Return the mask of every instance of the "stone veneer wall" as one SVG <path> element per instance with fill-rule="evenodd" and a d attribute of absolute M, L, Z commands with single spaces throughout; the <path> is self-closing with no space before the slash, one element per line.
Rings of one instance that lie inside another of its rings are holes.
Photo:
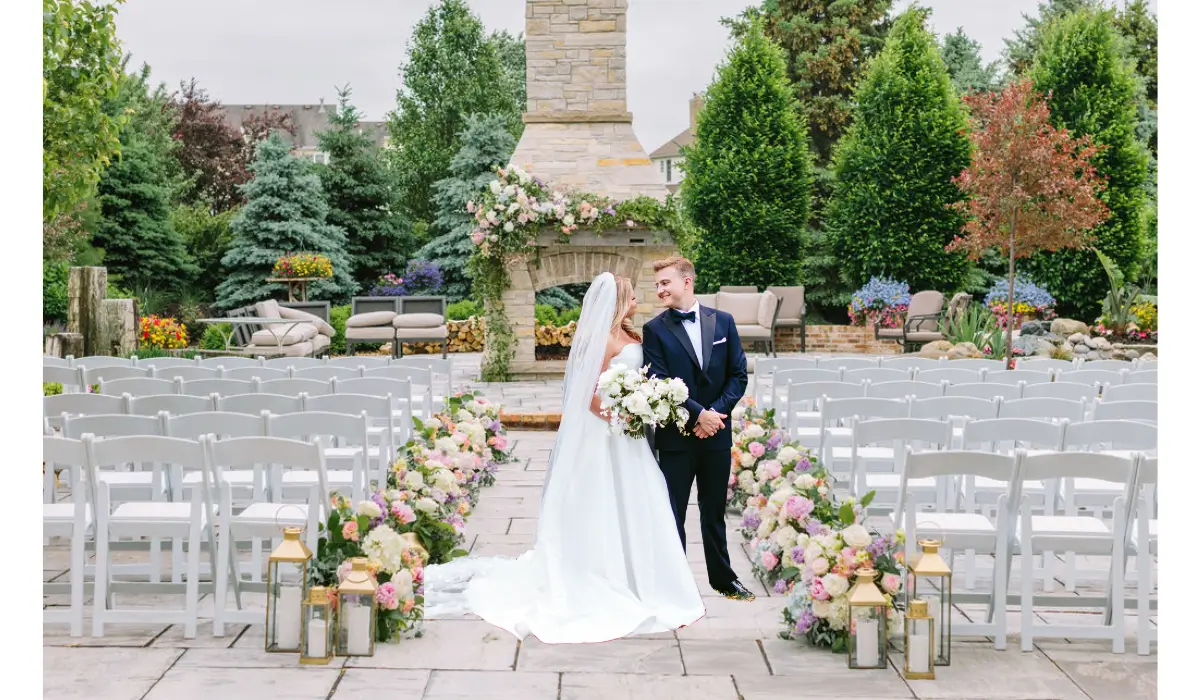
<path fill-rule="evenodd" d="M 901 354 L 901 346 L 896 342 L 875 340 L 872 328 L 843 325 L 809 325 L 806 329 L 806 351 L 810 353 L 852 353 L 875 354 Z M 775 338 L 777 352 L 800 352 L 800 328 L 795 328 L 776 329 Z"/>

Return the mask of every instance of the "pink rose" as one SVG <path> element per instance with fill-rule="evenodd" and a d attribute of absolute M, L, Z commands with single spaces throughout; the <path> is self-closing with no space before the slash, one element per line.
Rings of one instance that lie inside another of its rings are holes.
<path fill-rule="evenodd" d="M 357 522 L 352 520 L 344 523 L 342 527 L 342 535 L 344 539 L 355 542 L 359 540 L 358 530 L 358 526 Z"/>
<path fill-rule="evenodd" d="M 415 605 L 415 598 L 409 598 L 404 601 L 402 613 L 407 614 L 411 612 Z"/>
<path fill-rule="evenodd" d="M 379 605 L 387 610 L 396 610 L 399 606 L 399 602 L 396 597 L 396 593 L 395 584 L 388 582 L 379 586 L 376 590 L 376 600 Z"/>
<path fill-rule="evenodd" d="M 346 560 L 338 567 L 337 574 L 339 583 L 345 579 L 345 578 L 352 569 L 352 561 Z"/>
<path fill-rule="evenodd" d="M 896 594 L 900 588 L 902 579 L 898 574 L 885 574 L 882 579 L 882 583 L 885 589 L 890 594 Z"/>
<path fill-rule="evenodd" d="M 814 578 L 810 584 L 810 594 L 814 600 L 825 600 L 829 599 L 829 593 L 825 590 L 822 579 L 818 578 Z"/>
<path fill-rule="evenodd" d="M 411 568 L 411 572 L 413 579 L 414 583 L 418 584 L 423 582 L 423 567 L 418 565 Z"/>
<path fill-rule="evenodd" d="M 395 502 L 391 506 L 391 514 L 403 524 L 408 524 L 414 522 L 416 518 L 415 512 L 407 503 Z"/>
<path fill-rule="evenodd" d="M 765 463 L 765 477 L 769 480 L 773 480 L 779 478 L 781 474 L 782 467 L 781 463 L 776 460 L 770 460 Z"/>
<path fill-rule="evenodd" d="M 765 447 L 762 443 L 754 442 L 749 444 L 749 452 L 756 458 L 762 457 L 765 452 Z"/>
<path fill-rule="evenodd" d="M 828 560 L 822 557 L 811 563 L 811 565 L 813 572 L 816 576 L 822 576 L 829 572 L 829 564 Z"/>
<path fill-rule="evenodd" d="M 762 562 L 764 567 L 769 571 L 773 570 L 779 564 L 779 557 L 770 551 L 764 551 L 762 554 Z"/>

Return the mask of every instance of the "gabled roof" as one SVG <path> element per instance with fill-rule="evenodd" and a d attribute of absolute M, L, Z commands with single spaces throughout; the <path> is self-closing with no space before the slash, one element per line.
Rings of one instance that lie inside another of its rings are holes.
<path fill-rule="evenodd" d="M 695 139 L 694 134 L 690 128 L 685 130 L 650 154 L 650 159 L 669 158 L 681 157 L 681 147 L 690 146 Z"/>

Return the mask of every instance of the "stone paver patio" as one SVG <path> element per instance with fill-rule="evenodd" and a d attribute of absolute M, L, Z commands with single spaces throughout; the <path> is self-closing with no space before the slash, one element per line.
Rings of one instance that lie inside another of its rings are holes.
<path fill-rule="evenodd" d="M 185 641 L 177 625 L 111 625 L 105 638 L 70 639 L 63 624 L 44 628 L 44 699 L 187 700 L 191 698 L 317 700 L 366 697 L 375 691 L 389 700 L 511 699 L 516 700 L 674 700 L 775 700 L 781 697 L 846 700 L 876 698 L 1125 700 L 1156 697 L 1157 656 L 1134 655 L 1133 618 L 1127 618 L 1128 654 L 1116 657 L 1101 642 L 1042 641 L 1033 653 L 1021 654 L 1015 634 L 1010 637 L 1008 652 L 996 652 L 985 639 L 956 642 L 952 667 L 938 669 L 937 681 L 905 681 L 895 669 L 849 672 L 844 657 L 778 638 L 783 597 L 767 591 L 753 578 L 731 515 L 727 523 L 735 569 L 760 597 L 747 604 L 718 597 L 706 586 L 695 503 L 688 522 L 689 555 L 708 613 L 693 626 L 667 634 L 588 645 L 544 645 L 531 638 L 523 643 L 477 619 L 427 621 L 425 636 L 379 647 L 374 658 L 335 661 L 330 667 L 301 668 L 293 655 L 264 653 L 262 626 L 234 626 L 223 639 L 213 639 L 208 621 L 202 621 L 198 638 Z M 496 485 L 485 491 L 467 526 L 472 555 L 517 555 L 532 545 L 542 481 L 554 433 L 512 432 L 518 461 L 503 466 Z M 65 560 L 65 551 L 49 550 L 46 578 L 64 575 L 53 564 Z M 894 650 L 892 665 L 903 661 Z"/>

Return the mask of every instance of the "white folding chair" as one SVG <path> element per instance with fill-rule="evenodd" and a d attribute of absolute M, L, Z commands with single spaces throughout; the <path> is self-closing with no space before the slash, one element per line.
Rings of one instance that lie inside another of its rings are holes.
<path fill-rule="evenodd" d="M 161 435 L 161 424 L 156 416 L 144 416 L 121 414 L 97 414 L 74 417 L 64 414 L 59 418 L 63 437 L 80 440 L 84 434 L 90 434 L 99 439 L 148 435 L 152 436 Z M 134 470 L 125 470 L 122 463 L 122 470 L 100 471 L 99 478 L 107 483 L 115 495 L 115 502 L 157 500 L 165 500 L 169 491 L 169 477 L 159 465 L 134 465 Z M 74 490 L 77 484 L 68 482 Z"/>
<path fill-rule="evenodd" d="M 57 470 L 71 473 L 76 487 L 72 489 L 71 502 L 55 503 L 52 493 L 43 503 L 42 533 L 44 538 L 56 537 L 67 539 L 70 545 L 68 562 L 69 568 L 67 583 L 43 582 L 43 595 L 59 595 L 66 593 L 70 600 L 67 609 L 43 607 L 43 623 L 68 623 L 71 637 L 83 637 L 86 545 L 94 523 L 94 509 L 92 503 L 90 482 L 83 478 L 87 462 L 86 448 L 81 440 L 51 436 L 43 436 L 43 459 L 46 471 L 52 474 Z"/>
<path fill-rule="evenodd" d="M 1015 385 L 1022 383 L 1028 384 L 1047 383 L 1055 380 L 1054 370 L 1042 371 L 1027 369 L 1023 370 L 1008 370 L 1001 369 L 986 371 L 983 379 L 984 383 Z"/>
<path fill-rule="evenodd" d="M 951 422 L 934 419 L 905 418 L 855 420 L 853 424 L 850 452 L 851 472 L 851 491 L 860 501 L 869 491 L 876 494 L 869 507 L 870 511 L 892 512 L 897 508 L 905 460 L 911 450 L 944 450 L 949 448 L 952 438 Z M 935 479 L 910 479 L 905 486 L 909 499 L 924 505 L 944 510 L 953 497 L 953 492 Z M 888 450 L 892 452 L 891 470 L 870 472 L 866 460 L 859 458 L 863 451 L 874 447 Z"/>
<path fill-rule="evenodd" d="M 56 383 L 62 385 L 64 393 L 71 393 L 86 390 L 82 384 L 81 373 L 79 369 L 65 366 L 43 365 L 43 383 Z"/>
<path fill-rule="evenodd" d="M 209 396 L 213 394 L 220 396 L 250 393 L 256 393 L 255 384 L 250 381 L 230 379 L 198 379 L 193 381 L 182 381 L 179 393 L 187 395 L 200 396 Z"/>
<path fill-rule="evenodd" d="M 131 367 L 135 365 L 131 359 L 111 356 L 84 356 L 86 357 L 75 358 L 71 366 L 78 368 L 81 367 L 91 369 L 96 369 L 114 367 Z"/>
<path fill-rule="evenodd" d="M 380 397 L 389 395 L 393 402 L 392 410 L 393 416 L 392 424 L 394 431 L 391 440 L 392 445 L 397 446 L 405 444 L 412 435 L 414 414 L 410 410 L 414 406 L 412 381 L 380 376 L 374 376 L 335 382 L 335 394 L 354 394 Z M 373 416 L 372 436 L 378 436 L 383 428 L 378 419 Z"/>
<path fill-rule="evenodd" d="M 831 381 L 812 381 L 787 384 L 784 395 L 786 400 L 779 404 L 783 410 L 776 412 L 776 420 L 782 420 L 782 427 L 785 427 L 790 440 L 797 440 L 810 449 L 817 449 L 820 444 L 822 433 L 820 426 L 821 407 L 820 402 L 825 398 L 843 399 L 865 396 L 866 385 Z M 846 445 L 850 434 L 849 428 L 832 428 L 832 433 L 840 437 Z"/>
<path fill-rule="evenodd" d="M 42 358 L 43 367 L 64 367 L 68 368 L 72 366 L 73 359 L 63 358 L 50 355 L 43 355 Z"/>
<path fill-rule="evenodd" d="M 180 393 L 180 383 L 176 381 L 144 377 L 120 379 L 109 381 L 103 379 L 99 382 L 98 393 L 116 396 L 127 394 L 131 396 L 145 396 Z"/>
<path fill-rule="evenodd" d="M 813 405 L 801 406 L 799 410 L 788 404 L 789 387 L 793 384 L 806 384 L 816 382 L 841 383 L 843 373 L 841 369 L 825 369 L 798 368 L 777 370 L 774 374 L 765 401 L 765 407 L 776 409 L 775 417 L 779 427 L 785 429 L 815 426 L 820 416 Z"/>
<path fill-rule="evenodd" d="M 1103 370 L 1087 368 L 1063 373 L 1057 377 L 1057 381 L 1064 381 L 1089 384 L 1106 384 L 1117 385 L 1128 383 L 1129 372 L 1125 370 Z M 1091 363 L 1085 363 L 1086 366 Z"/>
<path fill-rule="evenodd" d="M 80 383 L 85 386 L 90 386 L 120 380 L 135 378 L 148 378 L 152 376 L 150 369 L 123 365 L 100 367 L 77 366 L 81 378 Z"/>
<path fill-rule="evenodd" d="M 906 355 L 898 357 L 886 357 L 881 360 L 881 367 L 888 368 L 894 368 L 913 371 L 934 369 L 947 366 L 948 361 L 944 358 L 931 358 L 921 357 L 914 355 Z"/>
<path fill-rule="evenodd" d="M 395 426 L 394 401 L 391 395 L 339 393 L 321 396 L 305 397 L 304 411 L 347 414 L 357 416 L 366 413 L 370 424 L 368 428 L 368 439 L 372 446 L 368 451 L 365 462 L 370 476 L 379 484 L 386 484 L 388 471 L 398 449 L 407 442 L 407 438 L 399 439 L 408 433 Z M 370 474 L 370 467 L 372 460 L 376 460 L 377 471 Z M 334 455 L 344 457 L 345 453 L 334 448 Z"/>
<path fill-rule="evenodd" d="M 913 400 L 910 407 L 910 417 L 922 419 L 934 419 L 951 422 L 954 439 L 949 449 L 962 448 L 962 423 L 968 419 L 994 419 L 999 415 L 1000 398 L 988 399 L 964 396 L 938 396 L 936 397 L 922 398 L 918 397 Z"/>
<path fill-rule="evenodd" d="M 363 377 L 363 366 L 352 367 L 331 365 L 316 366 L 299 368 L 293 367 L 290 374 L 294 378 L 327 381 L 334 379 L 342 380 Z"/>
<path fill-rule="evenodd" d="M 349 492 L 355 502 L 365 499 L 369 488 L 367 466 L 369 439 L 368 435 L 369 421 L 365 410 L 357 415 L 310 410 L 298 413 L 265 416 L 268 436 L 311 441 L 321 437 L 324 448 L 329 486 L 343 492 Z M 281 501 L 289 500 L 296 491 L 309 492 L 316 483 L 317 476 L 314 472 L 292 470 L 280 475 L 280 483 L 272 485 L 272 493 L 278 494 Z M 349 469 L 328 469 L 331 462 L 349 465 Z M 380 448 L 376 447 L 372 457 L 378 461 Z M 380 487 L 386 488 L 386 481 Z"/>
<path fill-rule="evenodd" d="M 1017 461 L 1016 456 L 974 451 L 951 450 L 947 451 L 911 452 L 907 455 L 899 489 L 900 502 L 893 516 L 894 529 L 905 531 L 906 562 L 916 561 L 918 540 L 933 536 L 942 541 L 952 562 L 954 550 L 993 555 L 995 563 L 992 573 L 991 589 L 986 593 L 974 592 L 973 574 L 964 587 L 951 585 L 951 601 L 961 603 L 988 603 L 986 621 L 973 623 L 952 619 L 950 625 L 953 634 L 992 635 L 995 649 L 1004 651 L 1006 644 L 1006 612 L 1010 538 L 1012 528 L 1014 489 L 1000 495 L 995 522 L 982 514 L 955 509 L 918 512 L 918 505 L 909 494 L 909 484 L 926 480 L 964 481 L 977 479 L 1012 485 L 1016 480 Z M 910 595 L 921 596 L 926 592 L 917 590 Z M 938 606 L 932 605 L 930 611 L 936 610 Z"/>
<path fill-rule="evenodd" d="M 918 369 L 913 378 L 916 381 L 935 383 L 948 382 L 952 388 L 955 384 L 979 383 L 983 382 L 984 370 L 973 370 L 949 366 L 932 369 Z"/>
<path fill-rule="evenodd" d="M 1158 401 L 1157 384 L 1147 383 L 1139 383 L 1137 384 L 1107 385 L 1103 386 L 1102 396 L 1104 401 L 1116 402 L 1127 401 Z"/>
<path fill-rule="evenodd" d="M 971 383 L 949 384 L 946 389 L 946 397 L 969 397 L 990 400 L 998 398 L 1008 401 L 1022 398 L 1023 384 L 1012 385 L 996 383 L 970 382 Z"/>
<path fill-rule="evenodd" d="M 866 381 L 877 383 L 904 381 L 912 381 L 913 371 L 896 368 L 873 367 L 861 369 L 846 369 L 843 373 L 842 381 L 846 382 L 859 383 Z"/>
<path fill-rule="evenodd" d="M 861 369 L 880 367 L 881 357 L 853 357 L 835 356 L 833 357 L 818 357 L 817 369 L 829 369 L 847 371 Z"/>
<path fill-rule="evenodd" d="M 289 378 L 289 371 L 285 368 L 277 368 L 255 365 L 232 368 L 220 367 L 221 372 L 221 378 L 226 379 L 249 381 L 259 380 L 264 381 Z"/>
<path fill-rule="evenodd" d="M 356 368 L 361 367 L 372 368 L 391 365 L 391 356 L 383 356 L 354 355 L 352 356 L 343 356 L 326 358 L 326 364 L 330 366 Z"/>
<path fill-rule="evenodd" d="M 1027 418 L 1045 420 L 1065 420 L 1075 422 L 1080 422 L 1084 420 L 1088 405 L 1086 400 L 1071 400 L 1049 397 L 1045 398 L 1026 398 L 1010 401 L 1002 401 L 999 418 Z"/>
<path fill-rule="evenodd" d="M 869 382 L 866 388 L 866 396 L 870 398 L 903 398 L 912 397 L 916 399 L 943 397 L 947 384 L 937 384 L 905 380 L 907 381 L 887 381 L 879 383 Z"/>
<path fill-rule="evenodd" d="M 896 458 L 891 447 L 861 447 L 855 453 L 852 446 L 853 426 L 856 421 L 883 418 L 906 418 L 909 414 L 909 401 L 902 399 L 891 399 L 855 397 L 851 398 L 823 398 L 820 404 L 821 415 L 818 429 L 820 433 L 817 452 L 822 463 L 835 478 L 842 479 L 850 476 L 853 466 L 852 459 L 875 463 L 891 463 Z"/>
<path fill-rule="evenodd" d="M 164 435 L 186 439 L 197 440 L 206 435 L 211 435 L 218 439 L 245 437 L 262 437 L 267 435 L 267 415 L 265 411 L 257 414 L 222 411 L 209 411 L 176 416 L 160 415 Z M 268 498 L 266 475 L 262 465 L 255 465 L 254 468 L 242 470 L 228 469 L 223 472 L 226 483 L 233 491 L 235 505 Z M 174 500 L 184 500 L 191 495 L 191 491 L 201 486 L 204 475 L 200 472 L 192 472 L 185 475 L 173 475 L 172 483 L 178 485 L 173 494 Z"/>
<path fill-rule="evenodd" d="M 1108 359 L 1106 360 L 1097 360 L 1087 361 L 1080 364 L 1079 369 L 1124 372 L 1133 371 L 1134 367 L 1133 362 L 1126 360 L 1120 360 Z"/>
<path fill-rule="evenodd" d="M 311 357 L 277 357 L 264 360 L 263 365 L 267 367 L 289 369 L 297 369 L 321 366 L 325 365 L 325 361 L 319 358 Z"/>
<path fill-rule="evenodd" d="M 329 487 L 321 439 L 311 443 L 274 437 L 246 437 L 217 441 L 206 438 L 208 457 L 205 461 L 208 477 L 202 482 L 214 502 L 220 525 L 216 566 L 213 627 L 215 637 L 223 637 L 226 622 L 252 623 L 261 622 L 263 611 L 242 609 L 242 590 L 267 591 L 262 579 L 263 560 L 259 558 L 252 560 L 249 581 L 243 579 L 242 566 L 236 556 L 238 542 L 249 540 L 278 540 L 284 527 L 300 527 L 305 529 L 307 544 L 313 552 L 317 551 L 318 524 L 327 516 L 332 492 Z M 231 494 L 222 473 L 228 468 L 264 464 L 288 470 L 296 469 L 317 472 L 317 483 L 303 502 L 254 501 L 234 515 Z M 230 582 L 233 586 L 237 611 L 227 609 L 227 596 Z"/>
<path fill-rule="evenodd" d="M 364 378 L 390 378 L 409 382 L 413 395 L 409 400 L 418 403 L 409 403 L 407 407 L 410 415 L 428 418 L 432 416 L 435 409 L 433 390 L 434 380 L 432 370 L 422 367 L 395 364 L 387 366 L 369 369 L 365 370 Z"/>
<path fill-rule="evenodd" d="M 1138 469 L 1134 526 L 1130 534 L 1130 545 L 1136 556 L 1137 580 L 1137 635 L 1139 655 L 1149 655 L 1151 641 L 1157 641 L 1157 627 L 1150 625 L 1151 607 L 1157 608 L 1156 600 L 1152 600 L 1155 577 L 1154 566 L 1158 553 L 1157 523 L 1153 492 L 1158 483 L 1158 457 L 1143 456 Z"/>
<path fill-rule="evenodd" d="M 441 394 L 434 390 L 432 398 L 434 410 L 442 410 L 445 406 L 448 399 L 453 393 L 453 356 L 443 358 L 424 356 L 406 356 L 396 359 L 390 364 L 405 366 L 415 366 L 431 370 L 434 375 L 434 381 L 438 382 L 444 376 L 444 389 Z"/>
<path fill-rule="evenodd" d="M 1157 423 L 1157 401 L 1118 401 L 1102 400 L 1097 402 L 1093 414 L 1093 420 L 1128 420 L 1143 421 L 1151 423 Z"/>
<path fill-rule="evenodd" d="M 1001 372 L 1007 369 L 1005 361 L 1000 359 L 972 358 L 962 358 L 964 359 L 949 360 L 947 364 L 950 368 L 954 368 L 970 370 L 983 370 L 987 373 Z"/>
<path fill-rule="evenodd" d="M 158 370 L 179 367 L 193 367 L 200 366 L 199 356 L 190 359 L 179 357 L 160 357 L 141 359 L 134 356 L 135 366 Z"/>
<path fill-rule="evenodd" d="M 1099 396 L 1099 385 L 1079 383 L 1061 380 L 1056 382 L 1029 383 L 1025 385 L 1022 394 L 1021 398 L 1057 398 L 1075 402 L 1076 401 L 1094 402 Z"/>
<path fill-rule="evenodd" d="M 184 382 L 205 379 L 219 379 L 219 369 L 194 365 L 187 366 L 152 367 L 152 374 L 154 378 L 173 380 L 177 379 Z"/>
<path fill-rule="evenodd" d="M 1141 383 L 1148 383 L 1157 384 L 1157 369 L 1148 370 L 1144 369 L 1139 369 L 1126 375 L 1124 383 L 1128 384 Z M 1156 363 L 1149 363 L 1149 366 L 1156 367 Z"/>
<path fill-rule="evenodd" d="M 166 394 L 136 397 L 127 396 L 127 412 L 132 415 L 149 416 L 156 416 L 161 412 L 166 412 L 173 415 L 178 415 L 210 411 L 214 410 L 215 405 L 213 396 L 197 396 L 178 394 Z"/>
<path fill-rule="evenodd" d="M 302 395 L 284 395 L 269 393 L 252 393 L 217 397 L 216 407 L 217 411 L 258 415 L 265 411 L 271 413 L 281 414 L 302 411 L 304 405 Z"/>
<path fill-rule="evenodd" d="M 329 380 L 287 378 L 285 379 L 274 379 L 258 382 L 256 393 L 264 393 L 291 396 L 298 396 L 303 393 L 312 396 L 328 394 L 333 393 L 333 382 Z M 232 393 L 249 393 L 247 392 L 229 392 Z"/>
<path fill-rule="evenodd" d="M 1021 649 L 1032 652 L 1034 640 L 1039 637 L 1097 638 L 1112 640 L 1113 653 L 1124 653 L 1124 571 L 1126 535 L 1136 476 L 1136 460 L 1109 454 L 1070 452 L 1026 454 L 1022 451 L 1018 456 L 1020 479 L 1016 481 L 1020 506 L 1014 541 L 1022 559 L 1021 582 Z M 1075 595 L 1057 600 L 1052 604 L 1082 606 L 1097 602 L 1106 612 L 1106 622 L 1099 625 L 1036 624 L 1034 619 L 1033 558 L 1036 554 L 1060 551 L 1110 558 L 1108 595 L 1102 600 Z M 1125 492 L 1114 505 L 1115 517 L 1112 525 L 1098 518 L 1074 514 L 1034 516 L 1030 499 L 1025 498 L 1023 483 L 1038 481 L 1049 482 L 1068 478 L 1094 478 L 1125 485 Z"/>
<path fill-rule="evenodd" d="M 1074 360 L 1068 360 L 1037 356 L 1032 357 L 1020 358 L 1015 359 L 1015 370 L 1022 370 L 1049 371 L 1055 371 L 1060 373 L 1071 371 L 1078 369 L 1079 363 Z"/>
<path fill-rule="evenodd" d="M 200 366 L 209 367 L 223 367 L 226 371 L 236 369 L 251 367 L 261 367 L 263 362 L 263 357 L 230 356 L 215 356 L 203 358 L 199 361 Z"/>
<path fill-rule="evenodd" d="M 754 398 L 758 406 L 764 410 L 772 408 L 770 389 L 774 384 L 774 376 L 776 372 L 792 369 L 816 369 L 817 361 L 813 358 L 762 358 L 756 359 L 751 377 L 750 395 Z"/>
<path fill-rule="evenodd" d="M 185 470 L 204 470 L 204 448 L 200 442 L 160 436 L 115 437 L 100 440 L 88 436 L 83 439 L 87 448 L 89 477 L 96 488 L 96 579 L 93 608 L 93 636 L 102 637 L 109 622 L 182 624 L 184 638 L 194 639 L 197 631 L 201 548 L 204 541 L 213 542 L 213 533 L 209 505 L 197 491 L 189 502 L 127 502 L 110 509 L 109 485 L 97 477 L 99 466 L 138 462 L 174 464 Z M 152 552 L 157 538 L 186 539 L 187 547 L 185 582 L 182 587 L 185 600 L 183 610 L 164 610 L 158 605 L 151 607 L 117 608 L 115 594 L 121 592 L 178 593 L 180 586 L 175 583 L 158 583 L 156 572 L 152 572 L 150 583 L 117 581 L 113 577 L 109 543 L 125 537 L 152 537 Z"/>
<path fill-rule="evenodd" d="M 126 412 L 126 403 L 123 397 L 89 393 L 73 393 L 43 396 L 43 417 L 47 419 L 52 427 L 61 428 L 61 416 L 65 413 L 70 415 L 114 414 Z"/>

